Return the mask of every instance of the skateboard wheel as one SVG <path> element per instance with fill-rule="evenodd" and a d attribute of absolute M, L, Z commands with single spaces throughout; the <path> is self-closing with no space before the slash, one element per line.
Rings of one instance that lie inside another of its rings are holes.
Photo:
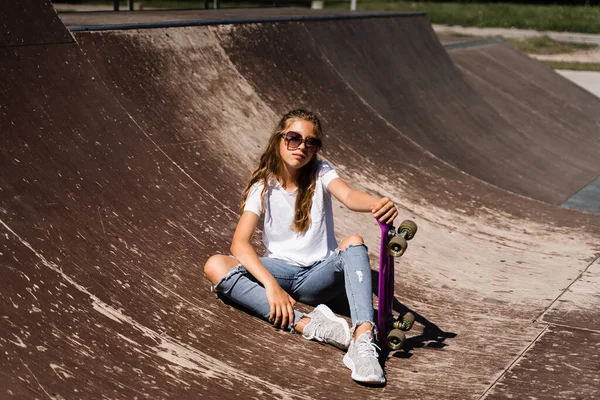
<path fill-rule="evenodd" d="M 393 257 L 398 257 L 402 256 L 406 249 L 408 245 L 406 239 L 400 236 L 394 236 L 389 242 L 387 248 L 388 254 Z"/>
<path fill-rule="evenodd" d="M 397 329 L 394 329 L 388 334 L 387 339 L 387 345 L 390 350 L 397 350 L 401 349 L 404 345 L 406 340 L 406 336 L 405 335 L 401 330 Z"/>
<path fill-rule="evenodd" d="M 416 223 L 411 220 L 404 220 L 400 225 L 398 229 L 398 233 L 400 234 L 405 233 L 404 237 L 406 240 L 410 240 L 413 238 L 417 231 L 417 227 Z"/>
<path fill-rule="evenodd" d="M 415 319 L 414 315 L 412 313 L 408 312 L 403 316 L 402 316 L 401 320 L 394 321 L 393 325 L 393 328 L 399 329 L 403 331 L 407 331 L 411 329 L 414 323 Z"/>

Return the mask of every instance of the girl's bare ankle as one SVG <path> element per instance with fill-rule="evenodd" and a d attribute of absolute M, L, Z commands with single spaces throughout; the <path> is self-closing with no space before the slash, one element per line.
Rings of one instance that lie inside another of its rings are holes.
<path fill-rule="evenodd" d="M 295 331 L 296 331 L 301 334 L 303 333 L 304 329 L 308 324 L 311 320 L 311 318 L 306 316 L 303 316 L 294 327 Z"/>
<path fill-rule="evenodd" d="M 371 323 L 365 322 L 367 323 L 363 323 L 357 327 L 356 328 L 355 330 L 353 339 L 355 340 L 362 334 L 366 332 L 372 332 L 373 327 Z"/>

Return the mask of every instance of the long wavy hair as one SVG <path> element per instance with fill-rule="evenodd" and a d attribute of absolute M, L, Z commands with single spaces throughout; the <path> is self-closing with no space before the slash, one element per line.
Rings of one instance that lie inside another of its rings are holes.
<path fill-rule="evenodd" d="M 280 141 L 283 140 L 282 133 L 296 120 L 304 120 L 312 123 L 315 137 L 322 139 L 322 131 L 321 124 L 315 113 L 302 109 L 296 109 L 285 114 L 276 126 L 260 159 L 258 165 L 252 173 L 248 183 L 243 193 L 239 211 L 243 212 L 249 192 L 253 185 L 259 182 L 264 185 L 261 195 L 263 212 L 264 212 L 266 195 L 270 180 L 274 179 L 281 180 L 284 167 L 280 152 Z M 292 229 L 297 232 L 302 233 L 306 232 L 311 223 L 311 218 L 310 214 L 315 190 L 318 167 L 317 151 L 315 151 L 307 165 L 301 168 L 297 184 L 298 189 L 295 206 L 295 214 Z"/>

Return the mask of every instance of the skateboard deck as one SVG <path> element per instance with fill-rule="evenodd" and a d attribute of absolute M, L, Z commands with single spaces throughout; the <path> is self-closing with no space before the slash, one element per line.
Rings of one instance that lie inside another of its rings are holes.
<path fill-rule="evenodd" d="M 394 297 L 394 268 L 395 258 L 402 256 L 408 247 L 407 241 L 412 239 L 416 233 L 417 225 L 412 221 L 404 220 L 396 230 L 393 225 L 378 222 L 381 229 L 380 254 L 380 264 L 378 284 L 378 327 L 380 343 L 385 346 L 390 350 L 400 350 L 406 341 L 406 336 L 403 332 L 411 329 L 415 319 L 413 314 L 409 312 L 401 316 L 396 321 L 393 317 L 392 308 Z"/>

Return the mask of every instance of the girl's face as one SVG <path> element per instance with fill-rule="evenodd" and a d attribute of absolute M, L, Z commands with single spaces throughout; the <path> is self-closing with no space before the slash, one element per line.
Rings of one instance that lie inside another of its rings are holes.
<path fill-rule="evenodd" d="M 313 123 L 302 119 L 296 119 L 284 129 L 280 143 L 280 152 L 282 160 L 287 167 L 291 169 L 299 169 L 307 165 L 312 158 L 316 153 L 320 147 L 320 140 L 315 136 Z"/>

